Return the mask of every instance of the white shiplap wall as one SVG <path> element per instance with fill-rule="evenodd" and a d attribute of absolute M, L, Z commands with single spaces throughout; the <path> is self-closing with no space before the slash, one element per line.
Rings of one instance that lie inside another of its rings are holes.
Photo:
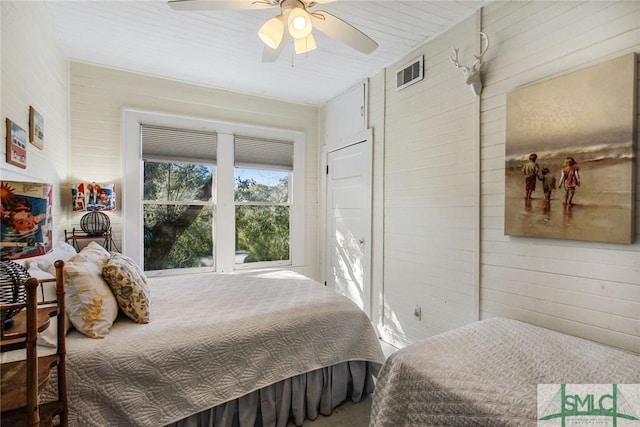
<path fill-rule="evenodd" d="M 634 351 L 640 352 L 640 236 L 630 245 L 510 237 L 503 234 L 504 212 L 504 171 L 506 94 L 517 87 L 577 70 L 633 52 L 640 52 L 640 1 L 604 2 L 532 2 L 492 2 L 483 9 L 483 31 L 490 35 L 492 46 L 485 59 L 485 88 L 482 95 L 481 136 L 482 192 L 481 317 L 504 316 L 518 319 Z M 636 195 L 636 207 L 640 204 Z"/>
<path fill-rule="evenodd" d="M 50 183 L 54 185 L 54 243 L 63 240 L 63 230 L 67 223 L 68 206 L 63 201 L 67 190 L 66 181 L 68 166 L 68 120 L 68 63 L 56 45 L 53 30 L 40 2 L 0 2 L 1 20 L 0 32 L 1 36 L 0 107 L 2 152 L 0 162 L 1 179 L 23 181 Z M 22 169 L 5 162 L 6 154 L 6 131 L 5 118 L 9 118 L 29 133 L 29 105 L 33 107 L 44 116 L 44 147 L 43 151 L 29 143 L 27 150 L 27 169 Z"/>
<path fill-rule="evenodd" d="M 371 285 L 372 305 L 371 318 L 381 330 L 385 327 L 382 322 L 383 304 L 384 263 L 382 261 L 384 257 L 384 164 L 385 148 L 384 144 L 385 138 L 385 89 L 386 79 L 385 72 L 383 71 L 369 79 L 368 88 L 368 127 L 372 129 L 373 140 L 372 195 L 372 242 Z"/>
<path fill-rule="evenodd" d="M 92 180 L 99 182 L 114 182 L 120 187 L 122 174 L 121 139 L 121 112 L 125 107 L 164 113 L 275 128 L 289 129 L 306 133 L 306 215 L 305 222 L 306 262 L 301 272 L 319 280 L 318 253 L 318 156 L 317 149 L 318 127 L 318 108 L 289 103 L 190 84 L 78 62 L 71 62 L 71 183 Z M 121 211 L 117 210 L 111 214 L 116 242 L 118 246 L 126 236 L 121 236 L 122 222 Z M 72 217 L 72 222 L 77 227 L 81 214 Z"/>
<path fill-rule="evenodd" d="M 478 183 L 477 100 L 464 84 L 464 75 L 450 63 L 451 45 L 460 47 L 461 60 L 471 60 L 471 53 L 476 53 L 479 28 L 478 16 L 473 16 L 404 58 L 386 70 L 384 117 L 384 259 L 374 260 L 374 265 L 383 262 L 382 317 L 383 333 L 392 343 L 400 345 L 477 320 L 476 227 L 478 212 Z M 425 76 L 423 80 L 399 91 L 395 90 L 396 70 L 420 55 L 425 55 Z M 419 305 L 422 310 L 421 320 L 413 319 L 414 305 Z"/>
<path fill-rule="evenodd" d="M 374 249 L 372 278 L 374 303 L 382 312 L 374 315 L 385 339 L 400 346 L 477 319 L 498 316 L 514 318 L 640 353 L 640 234 L 632 245 L 509 237 L 504 235 L 504 173 L 506 93 L 520 86 L 573 71 L 633 52 L 640 53 L 640 1 L 588 2 L 496 1 L 488 3 L 477 16 L 471 17 L 373 77 L 369 81 L 369 126 L 374 130 L 374 235 L 385 237 Z M 447 60 L 453 46 L 459 46 L 463 64 L 470 65 L 470 55 L 479 51 L 478 31 L 483 30 L 492 40 L 483 69 L 484 91 L 479 99 L 473 97 L 460 72 Z M 397 93 L 393 88 L 396 69 L 420 54 L 425 54 L 425 80 Z M 412 319 L 413 306 L 422 305 L 422 322 Z M 636 225 L 640 214 L 640 190 L 636 196 Z"/>

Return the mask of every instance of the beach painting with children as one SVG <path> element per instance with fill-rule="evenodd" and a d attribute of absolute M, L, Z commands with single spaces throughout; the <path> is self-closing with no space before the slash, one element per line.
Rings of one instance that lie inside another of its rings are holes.
<path fill-rule="evenodd" d="M 51 250 L 53 233 L 52 216 L 53 196 L 52 185 L 40 183 L 9 181 L 0 181 L 0 258 L 4 260 L 24 258 L 41 255 Z"/>
<path fill-rule="evenodd" d="M 635 235 L 635 202 L 634 185 L 636 162 L 636 97 L 637 55 L 633 53 L 585 69 L 517 89 L 507 94 L 506 108 L 505 181 L 505 235 L 621 243 L 633 243 Z"/>

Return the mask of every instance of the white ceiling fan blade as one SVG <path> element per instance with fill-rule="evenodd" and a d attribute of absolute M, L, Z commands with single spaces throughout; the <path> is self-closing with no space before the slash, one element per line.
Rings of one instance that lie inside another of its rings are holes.
<path fill-rule="evenodd" d="M 345 21 L 325 11 L 315 11 L 311 14 L 313 27 L 333 38 L 344 43 L 349 46 L 363 53 L 368 54 L 374 51 L 379 45 L 365 34 Z"/>
<path fill-rule="evenodd" d="M 172 9 L 180 11 L 194 11 L 217 10 L 245 10 L 274 7 L 279 5 L 279 1 L 269 0 L 169 0 L 168 3 Z"/>

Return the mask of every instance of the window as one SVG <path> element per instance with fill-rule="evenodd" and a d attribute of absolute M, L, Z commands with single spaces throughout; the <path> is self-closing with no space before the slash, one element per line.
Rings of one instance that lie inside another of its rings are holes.
<path fill-rule="evenodd" d="M 290 221 L 289 172 L 260 169 L 235 168 L 235 224 L 236 244 L 235 263 L 239 264 L 252 262 L 277 261 L 290 261 Z"/>
<path fill-rule="evenodd" d="M 123 180 L 123 252 L 141 264 L 147 273 L 153 275 L 199 270 L 224 272 L 236 269 L 279 265 L 304 266 L 304 135 L 298 132 L 130 110 L 125 110 L 123 148 L 125 176 Z"/>
<path fill-rule="evenodd" d="M 144 161 L 144 174 L 143 214 L 144 222 L 144 266 L 146 270 L 156 270 L 177 269 L 214 266 L 213 243 L 214 206 L 212 200 L 212 191 L 214 187 L 214 167 L 210 165 Z"/>
<path fill-rule="evenodd" d="M 236 263 L 290 261 L 290 206 L 291 198 L 290 189 L 291 173 L 293 169 L 293 142 L 234 135 L 234 161 L 235 167 L 234 180 Z"/>
<path fill-rule="evenodd" d="M 215 133 L 153 125 L 142 124 L 141 129 L 141 138 L 143 165 L 142 192 L 143 226 L 143 265 L 145 270 L 150 271 L 197 268 L 195 267 L 214 267 L 214 211 L 213 196 L 215 187 L 214 172 L 217 150 L 217 137 Z"/>

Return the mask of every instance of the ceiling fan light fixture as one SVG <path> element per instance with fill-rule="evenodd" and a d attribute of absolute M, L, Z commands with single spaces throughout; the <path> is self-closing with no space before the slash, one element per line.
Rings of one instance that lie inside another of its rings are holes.
<path fill-rule="evenodd" d="M 315 39 L 310 35 L 316 30 L 364 54 L 370 54 L 378 48 L 378 44 L 367 35 L 346 21 L 325 11 L 312 9 L 318 4 L 330 3 L 337 0 L 168 0 L 171 7 L 176 10 L 242 10 L 256 8 L 280 8 L 280 14 L 264 23 L 258 32 L 259 37 L 265 44 L 263 49 L 262 62 L 274 62 L 280 56 L 285 44 L 289 43 L 289 38 L 293 38 L 295 53 L 305 53 L 316 49 Z M 283 43 L 285 37 L 288 43 Z"/>
<path fill-rule="evenodd" d="M 267 21 L 260 29 L 258 33 L 261 40 L 269 47 L 276 50 L 279 46 L 282 40 L 284 32 L 284 18 L 282 14 L 281 14 Z"/>
<path fill-rule="evenodd" d="M 312 29 L 312 25 L 310 17 L 308 13 L 301 7 L 296 7 L 290 11 L 288 18 L 288 26 L 289 34 L 295 39 L 304 39 L 311 34 Z"/>
<path fill-rule="evenodd" d="M 315 50 L 317 48 L 315 40 L 312 34 L 309 34 L 305 39 L 298 38 L 294 39 L 294 46 L 296 54 L 301 54 Z"/>

